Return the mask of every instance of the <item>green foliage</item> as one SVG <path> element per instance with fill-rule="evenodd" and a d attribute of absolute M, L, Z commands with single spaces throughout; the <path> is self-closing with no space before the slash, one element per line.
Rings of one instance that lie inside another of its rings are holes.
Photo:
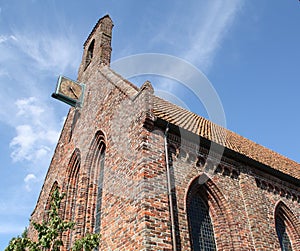
<path fill-rule="evenodd" d="M 96 234 L 87 234 L 86 236 L 80 239 L 76 240 L 72 248 L 72 251 L 82 251 L 80 250 L 86 251 L 90 251 L 92 250 L 99 245 L 100 241 L 100 235 Z"/>
<path fill-rule="evenodd" d="M 74 222 L 69 222 L 65 221 L 60 217 L 59 212 L 60 206 L 64 195 L 59 193 L 57 188 L 53 193 L 50 207 L 48 220 L 41 223 L 32 222 L 33 227 L 35 228 L 38 233 L 38 240 L 36 243 L 27 237 L 27 228 L 21 236 L 15 237 L 11 239 L 8 246 L 4 251 L 43 251 L 47 250 L 52 251 L 59 251 L 63 245 L 62 236 L 63 232 L 74 229 Z M 72 248 L 73 251 L 90 251 L 99 245 L 100 241 L 100 234 L 87 234 L 86 236 L 80 239 L 76 240 Z"/>
<path fill-rule="evenodd" d="M 33 242 L 28 238 L 27 237 L 27 228 L 25 228 L 24 233 L 23 231 L 21 238 L 20 236 L 12 238 L 9 243 L 9 246 L 4 250 L 7 251 L 25 251 L 26 249 L 26 247 L 28 247 L 32 246 Z"/>

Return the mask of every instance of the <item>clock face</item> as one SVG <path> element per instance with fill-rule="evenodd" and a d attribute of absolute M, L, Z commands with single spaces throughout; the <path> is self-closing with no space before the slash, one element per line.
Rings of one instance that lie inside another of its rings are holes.
<path fill-rule="evenodd" d="M 83 103 L 85 87 L 85 84 L 74 81 L 63 76 L 60 76 L 58 80 L 58 81 L 55 93 L 52 94 L 52 97 L 64 102 L 74 107 L 82 107 Z"/>
<path fill-rule="evenodd" d="M 62 94 L 69 98 L 76 100 L 80 100 L 82 93 L 82 87 L 81 85 L 70 80 L 66 78 L 62 77 L 58 92 L 61 94 Z"/>

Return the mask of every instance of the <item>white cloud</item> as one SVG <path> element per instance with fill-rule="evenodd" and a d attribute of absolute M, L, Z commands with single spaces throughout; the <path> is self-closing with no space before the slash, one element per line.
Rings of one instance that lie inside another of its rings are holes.
<path fill-rule="evenodd" d="M 36 105 L 37 98 L 31 97 L 27 99 L 21 99 L 16 101 L 16 103 L 15 103 L 18 109 L 17 116 L 25 115 L 29 114 L 31 116 L 37 117 L 41 115 L 44 111 L 40 106 Z"/>
<path fill-rule="evenodd" d="M 27 183 L 32 180 L 35 180 L 36 178 L 37 177 L 33 174 L 28 174 L 24 179 L 25 182 Z"/>
<path fill-rule="evenodd" d="M 36 151 L 36 155 L 35 153 L 37 159 L 41 159 L 47 156 L 48 154 L 51 150 L 49 147 L 45 146 L 41 146 L 41 148 L 40 148 Z M 54 137 L 55 140 L 57 137 L 57 133 L 55 133 L 55 135 L 52 139 L 51 137 L 51 141 Z"/>
<path fill-rule="evenodd" d="M 53 76 L 60 74 L 68 74 L 68 72 L 76 72 L 81 56 L 81 45 L 79 40 L 68 30 L 56 29 L 54 33 L 44 27 L 42 32 L 33 27 L 25 26 L 20 29 L 11 30 L 9 34 L 0 34 L 0 72 L 1 82 L 5 83 L 0 94 L 2 102 L 0 109 L 0 122 L 14 128 L 15 134 L 10 140 L 11 159 L 21 167 L 23 167 L 31 173 L 36 176 L 36 179 L 27 180 L 30 176 L 24 181 L 24 188 L 28 191 L 32 190 L 41 184 L 50 161 L 54 149 L 58 139 L 61 128 L 60 119 L 62 115 L 63 111 L 58 111 L 54 112 L 55 106 L 49 102 L 49 93 L 50 80 L 54 89 Z"/>
<path fill-rule="evenodd" d="M 43 128 L 37 125 L 32 126 L 27 124 L 28 125 L 21 125 L 16 127 L 17 136 L 13 138 L 10 144 L 12 151 L 11 156 L 14 162 L 26 160 L 29 161 L 36 162 L 48 156 L 50 153 L 54 143 L 58 141 L 59 131 L 55 131 L 50 128 Z"/>
<path fill-rule="evenodd" d="M 36 32 L 32 35 L 31 32 L 14 32 L 16 33 L 10 37 L 14 37 L 15 46 L 23 53 L 33 61 L 32 64 L 40 70 L 44 70 L 56 73 L 65 71 L 69 68 L 73 70 L 77 69 L 80 60 L 81 52 L 76 41 L 77 41 L 72 34 L 55 34 L 39 32 Z"/>
<path fill-rule="evenodd" d="M 6 41 L 7 39 L 7 37 L 3 35 L 0 35 L 0 44 Z"/>
<path fill-rule="evenodd" d="M 29 193 L 32 190 L 31 185 L 32 183 L 36 183 L 38 181 L 36 176 L 35 175 L 31 173 L 32 174 L 28 174 L 24 179 L 25 184 L 25 188 Z"/>
<path fill-rule="evenodd" d="M 32 127 L 29 125 L 21 125 L 16 127 L 17 135 L 18 136 L 14 137 L 10 144 L 10 146 L 13 150 L 12 154 L 11 152 L 11 157 L 12 157 L 14 161 L 19 161 L 24 159 L 28 160 L 32 160 L 33 158 L 33 154 L 31 150 L 34 146 L 34 144 L 36 140 L 36 136 L 33 132 Z"/>
<path fill-rule="evenodd" d="M 10 40 L 17 41 L 16 37 L 13 35 L 7 36 L 9 35 L 0 35 L 0 44 Z"/>
<path fill-rule="evenodd" d="M 216 1 L 211 1 L 205 10 L 205 16 L 201 25 L 197 30 L 190 38 L 190 42 L 189 50 L 186 51 L 183 56 L 188 60 L 192 62 L 198 63 L 205 68 L 209 68 L 211 65 L 214 57 L 217 50 L 220 46 L 224 37 L 231 27 L 236 16 L 240 9 L 243 2 L 242 0 L 235 0 L 227 1 L 220 0 Z"/>
<path fill-rule="evenodd" d="M 59 135 L 59 130 L 53 127 L 52 121 L 52 117 L 46 112 L 47 108 L 45 104 L 41 103 L 37 98 L 29 97 L 31 98 L 17 100 L 15 104 L 16 104 L 18 110 L 17 112 L 17 116 L 19 124 L 15 127 L 17 135 L 14 137 L 10 143 L 10 146 L 12 150 L 11 156 L 14 162 L 21 161 L 25 160 L 35 162 L 39 161 L 46 157 L 50 157 L 51 150 L 54 146 L 58 139 Z"/>
<path fill-rule="evenodd" d="M 160 30 L 157 29 L 157 25 L 152 28 L 155 35 L 150 41 L 151 45 L 164 43 L 168 44 L 167 48 L 174 52 L 175 55 L 185 59 L 201 68 L 203 70 L 208 71 L 213 62 L 215 55 L 226 35 L 232 26 L 245 1 L 246 0 L 231 0 L 227 1 L 221 0 L 212 0 L 210 1 L 194 1 L 188 7 L 183 5 L 181 2 L 175 7 L 173 15 L 168 15 L 168 20 L 164 20 L 164 25 L 160 25 Z M 185 15 L 186 11 L 190 15 Z M 180 15 L 177 13 L 183 13 Z"/>

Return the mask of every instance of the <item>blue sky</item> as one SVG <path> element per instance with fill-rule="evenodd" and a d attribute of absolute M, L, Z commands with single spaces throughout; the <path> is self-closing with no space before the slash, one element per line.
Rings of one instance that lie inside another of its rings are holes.
<path fill-rule="evenodd" d="M 298 113 L 300 106 L 299 92 L 300 76 L 300 35 L 299 31 L 300 17 L 300 4 L 298 0 L 276 0 L 272 1 L 260 0 L 198 0 L 182 1 L 176 0 L 128 1 L 100 1 L 88 0 L 84 1 L 32 0 L 0 0 L 0 131 L 0 159 L 0 250 L 4 249 L 10 238 L 22 232 L 33 210 L 59 134 L 68 109 L 67 105 L 51 98 L 59 73 L 76 80 L 78 67 L 80 63 L 83 43 L 99 18 L 108 13 L 112 17 L 114 24 L 112 47 L 112 61 L 138 53 L 164 53 L 182 58 L 193 64 L 206 75 L 216 90 L 222 102 L 226 116 L 227 128 L 292 159 L 300 163 L 300 118 Z M 151 80 L 156 89 L 171 93 L 180 99 L 191 110 L 205 116 L 205 111 L 187 97 L 187 92 L 178 91 L 176 84 L 164 79 L 152 78 Z M 140 85 L 144 78 L 136 78 L 136 84 Z"/>

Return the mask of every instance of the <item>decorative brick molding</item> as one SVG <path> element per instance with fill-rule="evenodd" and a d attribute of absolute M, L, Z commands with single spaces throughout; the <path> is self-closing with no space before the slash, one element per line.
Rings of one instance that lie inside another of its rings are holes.
<path fill-rule="evenodd" d="M 210 170 L 214 170 L 212 173 L 230 177 L 237 180 L 240 172 L 238 166 L 241 165 L 237 162 L 229 159 L 223 156 L 214 155 L 205 148 L 200 146 L 200 147 L 193 143 L 179 138 L 179 136 L 173 135 L 169 135 L 169 144 L 170 152 L 173 156 L 173 158 L 177 158 L 187 163 L 188 164 L 192 164 L 198 173 L 205 172 L 210 172 Z"/>
<path fill-rule="evenodd" d="M 300 202 L 300 192 L 285 186 L 277 182 L 270 180 L 265 179 L 261 177 L 256 177 L 255 179 L 256 183 L 259 188 L 275 195 L 278 195 L 292 201 L 297 201 L 299 204 Z"/>

